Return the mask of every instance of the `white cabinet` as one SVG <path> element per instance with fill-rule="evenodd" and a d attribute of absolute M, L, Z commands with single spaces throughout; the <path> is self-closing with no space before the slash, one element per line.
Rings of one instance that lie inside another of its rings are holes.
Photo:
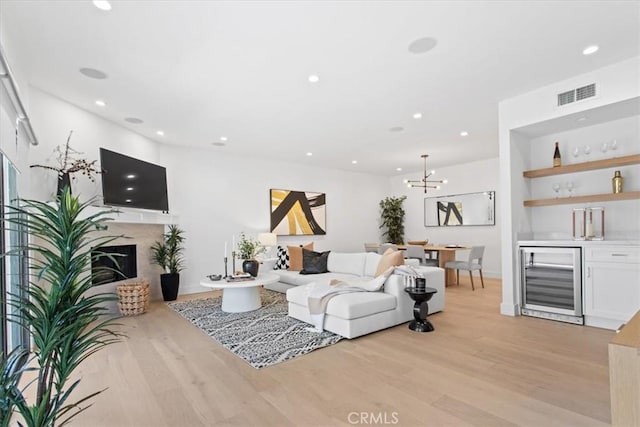
<path fill-rule="evenodd" d="M 585 246 L 584 278 L 584 304 L 585 324 L 605 328 L 616 329 L 622 324 L 628 321 L 640 308 L 640 247 L 634 246 L 615 246 Z"/>

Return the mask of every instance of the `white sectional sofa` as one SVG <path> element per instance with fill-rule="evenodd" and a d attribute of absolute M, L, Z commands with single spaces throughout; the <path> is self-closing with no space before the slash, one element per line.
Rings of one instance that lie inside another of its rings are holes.
<path fill-rule="evenodd" d="M 413 320 L 413 301 L 404 290 L 405 284 L 404 276 L 392 274 L 387 280 L 381 292 L 360 292 L 337 295 L 330 300 L 327 306 L 324 324 L 325 329 L 348 338 L 353 338 Z M 280 282 L 264 287 L 281 292 L 286 292 L 290 316 L 311 324 L 307 301 L 310 290 L 309 283 L 337 279 L 350 282 L 371 280 L 375 274 L 381 255 L 374 253 L 343 253 L 331 252 L 328 257 L 327 268 L 329 273 L 303 275 L 296 271 L 280 270 L 268 270 L 280 276 Z M 438 291 L 429 302 L 429 314 L 444 310 L 445 295 L 444 282 L 444 270 L 437 267 L 416 267 L 426 279 L 426 286 L 434 288 Z"/>

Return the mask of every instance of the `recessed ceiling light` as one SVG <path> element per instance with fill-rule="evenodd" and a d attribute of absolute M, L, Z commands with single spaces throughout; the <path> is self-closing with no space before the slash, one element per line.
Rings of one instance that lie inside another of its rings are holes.
<path fill-rule="evenodd" d="M 424 37 L 415 40 L 409 44 L 408 49 L 411 53 L 417 54 L 421 54 L 429 51 L 433 49 L 437 44 L 437 40 L 434 38 L 428 37 Z"/>
<path fill-rule="evenodd" d="M 356 164 L 359 162 L 356 160 L 352 160 L 351 164 L 352 162 L 352 164 Z"/>
<path fill-rule="evenodd" d="M 106 106 L 106 102 L 102 100 L 97 100 L 96 99 L 95 104 L 102 107 Z"/>
<path fill-rule="evenodd" d="M 592 46 L 589 46 L 584 49 L 583 50 L 583 55 L 590 55 L 598 51 L 599 50 L 599 46 L 595 45 L 590 45 Z"/>
<path fill-rule="evenodd" d="M 140 124 L 145 122 L 141 119 L 133 117 L 128 117 L 124 119 L 127 122 L 134 124 Z"/>
<path fill-rule="evenodd" d="M 111 10 L 112 7 L 109 1 L 103 0 L 94 0 L 93 2 L 94 6 L 101 10 L 107 11 Z"/>
<path fill-rule="evenodd" d="M 402 171 L 402 169 L 403 168 L 399 167 L 395 169 L 398 171 Z"/>
<path fill-rule="evenodd" d="M 460 134 L 460 136 L 468 136 L 468 132 L 466 131 L 461 131 Z"/>
<path fill-rule="evenodd" d="M 396 127 L 392 127 L 388 130 L 391 132 L 400 132 L 404 130 L 404 128 L 400 126 L 394 126 Z"/>
<path fill-rule="evenodd" d="M 306 154 L 307 156 L 311 156 L 314 154 L 311 152 L 307 152 Z"/>
<path fill-rule="evenodd" d="M 314 74 L 310 75 L 309 74 L 308 81 L 312 83 L 317 83 L 319 80 L 319 76 Z"/>
<path fill-rule="evenodd" d="M 107 74 L 99 70 L 91 68 L 80 68 L 79 70 L 81 74 L 85 75 L 87 77 L 95 79 L 105 79 L 107 78 Z"/>
<path fill-rule="evenodd" d="M 164 136 L 164 132 L 161 130 L 159 130 L 155 133 L 160 136 Z"/>
<path fill-rule="evenodd" d="M 225 146 L 226 144 L 222 142 L 213 142 L 212 145 L 220 147 Z"/>
<path fill-rule="evenodd" d="M 415 119 L 420 119 L 422 118 L 422 114 L 419 112 L 415 113 L 413 115 L 414 120 Z"/>
<path fill-rule="evenodd" d="M 225 136 L 221 136 L 223 137 L 220 137 L 220 141 L 227 141 L 228 139 L 229 138 Z"/>

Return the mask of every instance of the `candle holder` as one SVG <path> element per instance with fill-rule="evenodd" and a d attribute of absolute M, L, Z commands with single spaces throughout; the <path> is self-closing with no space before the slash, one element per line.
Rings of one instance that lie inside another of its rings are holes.
<path fill-rule="evenodd" d="M 227 266 L 228 264 L 228 259 L 225 255 L 224 260 L 224 278 L 228 278 L 229 277 L 228 274 Z"/>

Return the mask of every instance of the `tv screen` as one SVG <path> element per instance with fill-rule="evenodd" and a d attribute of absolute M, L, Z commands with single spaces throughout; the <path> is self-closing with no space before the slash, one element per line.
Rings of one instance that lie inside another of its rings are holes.
<path fill-rule="evenodd" d="M 103 171 L 102 178 L 102 184 L 103 196 L 105 205 L 129 207 L 163 211 L 168 212 L 168 204 L 166 174 L 166 169 L 160 166 L 105 149 L 100 147 L 100 158 Z"/>

